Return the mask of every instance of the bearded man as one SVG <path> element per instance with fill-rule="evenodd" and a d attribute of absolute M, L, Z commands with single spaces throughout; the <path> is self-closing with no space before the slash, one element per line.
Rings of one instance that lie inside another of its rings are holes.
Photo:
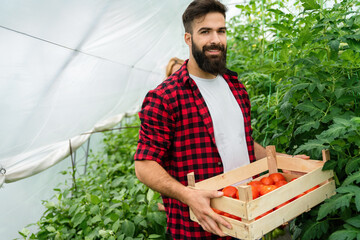
<path fill-rule="evenodd" d="M 226 57 L 227 45 L 225 19 L 226 7 L 217 0 L 195 0 L 188 6 L 183 15 L 183 22 L 185 30 L 185 41 L 189 48 L 190 55 L 180 69 L 169 77 L 155 89 L 150 91 L 145 98 L 139 116 L 141 120 L 138 146 L 135 156 L 135 171 L 139 180 L 162 195 L 167 217 L 167 229 L 173 239 L 230 239 L 220 230 L 219 225 L 223 225 L 228 228 L 232 227 L 229 223 L 211 209 L 209 199 L 223 196 L 221 191 L 196 190 L 187 187 L 187 174 L 194 172 L 197 182 L 239 167 L 266 156 L 266 149 L 255 142 L 251 136 L 250 101 L 244 85 L 238 81 L 237 74 L 226 68 Z M 192 209 L 200 224 L 190 220 L 189 207 Z"/>

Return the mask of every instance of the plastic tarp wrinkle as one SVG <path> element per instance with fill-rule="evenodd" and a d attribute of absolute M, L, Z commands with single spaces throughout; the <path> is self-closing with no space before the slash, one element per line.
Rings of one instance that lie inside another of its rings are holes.
<path fill-rule="evenodd" d="M 2 57 L 0 61 L 0 94 L 4 100 L 0 104 L 3 116 L 0 120 L 1 139 L 0 162 L 7 170 L 5 182 L 12 182 L 31 176 L 52 166 L 69 155 L 68 141 L 70 138 L 74 150 L 87 140 L 88 136 L 80 134 L 90 132 L 98 126 L 108 127 L 116 125 L 121 119 L 122 115 L 138 109 L 147 91 L 155 86 L 163 79 L 165 67 L 169 59 L 174 56 L 185 58 L 188 51 L 182 38 L 183 30 L 181 23 L 181 9 L 185 9 L 189 1 L 119 1 L 81 0 L 75 1 L 15 0 L 0 4 L 0 28 Z"/>
<path fill-rule="evenodd" d="M 137 112 L 147 91 L 155 87 L 164 79 L 165 69 L 169 59 L 175 56 L 184 59 L 188 58 L 188 47 L 185 43 L 181 15 L 191 0 L 171 0 L 167 1 L 143 0 L 52 0 L 12 0 L 0 2 L 0 94 L 1 98 L 0 105 L 1 114 L 0 123 L 0 165 L 6 169 L 6 175 L 0 174 L 1 197 L 0 204 L 3 218 L 0 218 L 0 235 L 2 239 L 13 239 L 19 237 L 17 232 L 29 223 L 38 221 L 44 210 L 40 202 L 48 197 L 56 183 L 55 179 L 62 180 L 58 173 L 71 163 L 63 160 L 69 155 L 69 139 L 74 153 L 89 137 L 88 132 L 99 131 L 116 126 L 126 114 L 133 114 Z M 223 0 L 224 3 L 235 1 Z"/>

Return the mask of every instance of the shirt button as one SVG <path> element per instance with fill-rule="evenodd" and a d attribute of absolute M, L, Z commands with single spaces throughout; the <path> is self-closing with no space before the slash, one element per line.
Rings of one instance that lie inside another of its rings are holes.
<path fill-rule="evenodd" d="M 221 166 L 222 164 L 222 162 L 218 162 L 218 165 Z"/>

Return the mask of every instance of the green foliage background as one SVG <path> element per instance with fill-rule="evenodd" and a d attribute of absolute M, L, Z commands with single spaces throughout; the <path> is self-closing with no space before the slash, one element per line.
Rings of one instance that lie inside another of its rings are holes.
<path fill-rule="evenodd" d="M 277 151 L 291 154 L 304 153 L 310 155 L 312 159 L 321 159 L 321 149 L 330 149 L 331 159 L 323 168 L 335 170 L 338 194 L 328 200 L 323 204 L 293 221 L 291 225 L 294 239 L 360 239 L 360 163 L 360 27 L 359 2 L 350 0 L 338 1 L 329 9 L 324 7 L 324 1 L 308 0 L 296 1 L 298 13 L 292 13 L 288 6 L 289 1 L 264 1 L 251 1 L 246 5 L 237 5 L 242 12 L 230 22 L 228 37 L 228 66 L 239 73 L 240 79 L 246 86 L 251 98 L 252 108 L 252 124 L 255 140 L 266 145 L 276 145 Z"/>
<path fill-rule="evenodd" d="M 277 151 L 291 154 L 304 153 L 310 155 L 312 159 L 321 159 L 321 149 L 330 149 L 331 159 L 324 168 L 334 170 L 338 194 L 294 220 L 290 225 L 294 239 L 324 239 L 343 240 L 360 239 L 360 48 L 360 25 L 359 2 L 354 0 L 336 1 L 330 9 L 325 8 L 324 0 L 306 0 L 296 1 L 295 8 L 289 9 L 289 1 L 252 0 L 248 5 L 237 5 L 242 14 L 233 18 L 228 25 L 228 67 L 239 73 L 240 80 L 245 84 L 251 98 L 253 135 L 256 141 L 266 145 L 276 145 Z M 54 199 L 43 201 L 47 211 L 36 224 L 39 228 L 38 232 L 32 233 L 26 228 L 20 232 L 23 238 L 32 239 L 165 239 L 165 214 L 157 210 L 157 204 L 160 200 L 160 196 L 140 183 L 134 175 L 133 153 L 136 147 L 138 129 L 134 128 L 106 134 L 104 151 L 92 157 L 88 169 L 88 173 L 76 178 L 76 189 L 72 180 L 57 190 Z M 63 174 L 72 175 L 71 171 Z"/>
<path fill-rule="evenodd" d="M 74 239 L 84 240 L 99 239 L 113 240 L 150 239 L 165 239 L 166 221 L 165 213 L 157 210 L 157 203 L 161 200 L 160 195 L 139 182 L 135 175 L 133 155 L 136 149 L 138 137 L 138 128 L 128 128 L 120 131 L 106 132 L 104 140 L 104 149 L 96 155 L 92 155 L 88 164 L 87 173 L 76 178 L 75 183 L 71 181 L 55 189 L 56 194 L 53 199 L 42 201 L 47 210 L 36 224 L 40 231 L 32 233 L 26 228 L 19 232 L 24 239 L 53 239 L 57 240 Z M 139 125 L 139 119 L 131 123 L 131 125 Z M 62 173 L 72 176 L 72 171 Z"/>

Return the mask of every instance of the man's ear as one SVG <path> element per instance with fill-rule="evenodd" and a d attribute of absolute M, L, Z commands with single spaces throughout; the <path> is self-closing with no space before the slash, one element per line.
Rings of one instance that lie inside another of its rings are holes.
<path fill-rule="evenodd" d="M 191 34 L 187 32 L 186 31 L 184 37 L 185 43 L 189 46 L 193 45 L 192 44 L 191 38 Z"/>

